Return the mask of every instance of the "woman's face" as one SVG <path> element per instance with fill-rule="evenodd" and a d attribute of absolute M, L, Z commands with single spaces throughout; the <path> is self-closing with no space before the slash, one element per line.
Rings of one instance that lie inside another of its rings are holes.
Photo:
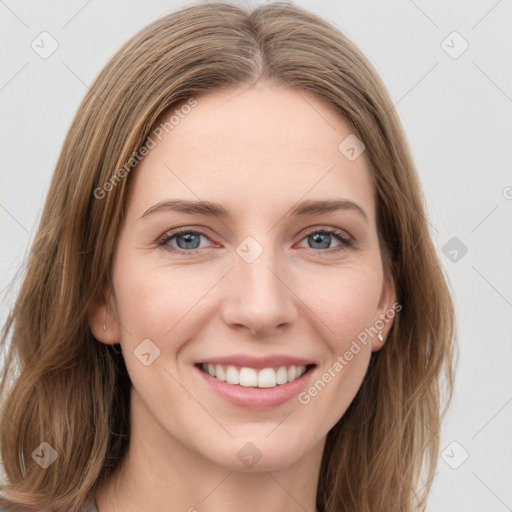
<path fill-rule="evenodd" d="M 174 119 L 173 127 L 151 135 L 154 144 L 132 175 L 126 214 L 117 242 L 113 264 L 113 294 L 106 331 L 102 331 L 104 309 L 97 312 L 93 333 L 104 343 L 120 342 L 132 384 L 132 419 L 149 439 L 157 440 L 161 453 L 179 446 L 196 457 L 233 470 L 286 468 L 324 445 L 325 436 L 345 412 L 362 383 L 372 353 L 383 345 L 376 333 L 388 334 L 395 296 L 392 283 L 385 281 L 377 237 L 375 196 L 364 155 L 349 125 L 329 106 L 306 91 L 297 92 L 260 82 L 256 86 L 198 97 L 196 106 Z M 325 201 L 340 202 L 338 209 L 322 207 Z"/>

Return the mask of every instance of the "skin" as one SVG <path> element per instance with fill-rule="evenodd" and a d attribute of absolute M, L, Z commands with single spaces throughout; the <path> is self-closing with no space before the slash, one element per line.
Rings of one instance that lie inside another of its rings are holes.
<path fill-rule="evenodd" d="M 117 242 L 113 264 L 113 285 L 106 305 L 98 304 L 90 314 L 90 328 L 100 343 L 120 343 L 132 383 L 131 434 L 129 454 L 116 474 L 96 491 L 99 512 L 155 510 L 190 511 L 314 511 L 319 469 L 326 435 L 344 413 L 360 387 L 373 352 L 384 344 L 375 335 L 307 405 L 295 399 L 265 411 L 250 410 L 228 404 L 207 386 L 192 364 L 207 357 L 239 353 L 254 355 L 284 354 L 308 358 L 316 363 L 312 384 L 345 352 L 364 329 L 373 325 L 396 302 L 393 281 L 385 279 L 377 237 L 375 196 L 364 154 L 350 162 L 337 148 L 353 130 L 332 107 L 313 95 L 259 82 L 253 86 L 212 93 L 198 99 L 198 105 L 154 147 L 132 174 L 126 214 Z M 144 212 L 162 200 L 177 199 L 216 201 L 235 212 L 235 217 L 226 219 L 163 210 L 140 219 Z M 289 219 L 284 214 L 303 199 L 345 199 L 358 204 L 366 213 L 367 221 L 352 209 Z M 205 234 L 188 246 L 182 235 L 168 242 L 177 252 L 170 252 L 157 242 L 175 228 L 198 230 Z M 146 367 L 133 353 L 143 339 L 149 339 L 160 349 L 160 356 Z M 249 264 L 235 250 L 248 235 L 256 239 L 264 252 Z M 247 442 L 252 442 L 263 456 L 251 469 L 243 466 L 236 454 Z M 312 235 L 325 228 L 339 229 L 356 243 L 347 248 L 333 236 L 316 242 Z M 184 256 L 187 247 L 200 249 L 195 255 Z M 389 320 L 382 331 L 384 342 L 391 325 Z"/>

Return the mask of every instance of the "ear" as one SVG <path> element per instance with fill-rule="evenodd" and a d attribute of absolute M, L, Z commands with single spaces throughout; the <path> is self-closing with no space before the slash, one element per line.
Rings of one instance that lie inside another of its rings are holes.
<path fill-rule="evenodd" d="M 397 312 L 401 310 L 402 306 L 396 302 L 396 296 L 395 283 L 392 275 L 388 275 L 384 280 L 382 290 L 374 323 L 375 328 L 377 332 L 372 338 L 372 352 L 380 350 L 383 346 L 393 323 L 394 318 Z M 382 335 L 382 341 L 379 337 L 380 332 Z"/>
<path fill-rule="evenodd" d="M 120 342 L 121 332 L 116 318 L 115 309 L 115 304 L 110 291 L 99 295 L 92 302 L 88 312 L 88 320 L 90 329 L 94 337 L 99 341 L 108 344 L 115 344 Z"/>

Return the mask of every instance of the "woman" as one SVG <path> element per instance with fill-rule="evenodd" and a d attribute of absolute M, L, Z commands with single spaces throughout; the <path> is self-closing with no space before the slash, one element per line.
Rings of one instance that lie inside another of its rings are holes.
<path fill-rule="evenodd" d="M 161 18 L 133 37 L 107 64 L 82 102 L 67 136 L 53 178 L 18 300 L 4 329 L 2 344 L 12 337 L 2 376 L 0 442 L 6 481 L 2 488 L 4 510 L 97 510 L 101 512 L 151 510 L 410 511 L 424 509 L 435 471 L 445 391 L 447 406 L 453 386 L 454 313 L 449 291 L 428 228 L 420 185 L 400 123 L 387 92 L 372 66 L 352 43 L 331 25 L 299 7 L 286 4 L 264 5 L 249 13 L 231 4 L 198 4 Z"/>

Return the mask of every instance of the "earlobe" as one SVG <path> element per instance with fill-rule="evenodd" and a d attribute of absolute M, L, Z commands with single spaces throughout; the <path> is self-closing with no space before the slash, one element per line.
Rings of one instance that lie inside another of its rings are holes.
<path fill-rule="evenodd" d="M 385 280 L 383 284 L 381 296 L 379 303 L 377 315 L 374 325 L 377 331 L 377 335 L 372 338 L 372 352 L 380 350 L 386 341 L 389 332 L 392 326 L 397 309 L 395 306 L 397 306 L 394 280 L 392 276 L 388 276 Z"/>
<path fill-rule="evenodd" d="M 89 327 L 94 337 L 99 341 L 108 344 L 112 344 L 119 343 L 120 339 L 120 329 L 118 328 L 118 324 L 109 312 L 114 310 L 113 303 L 110 299 L 110 294 L 109 296 L 109 300 L 105 301 L 100 298 L 94 300 L 88 312 L 88 317 Z"/>

